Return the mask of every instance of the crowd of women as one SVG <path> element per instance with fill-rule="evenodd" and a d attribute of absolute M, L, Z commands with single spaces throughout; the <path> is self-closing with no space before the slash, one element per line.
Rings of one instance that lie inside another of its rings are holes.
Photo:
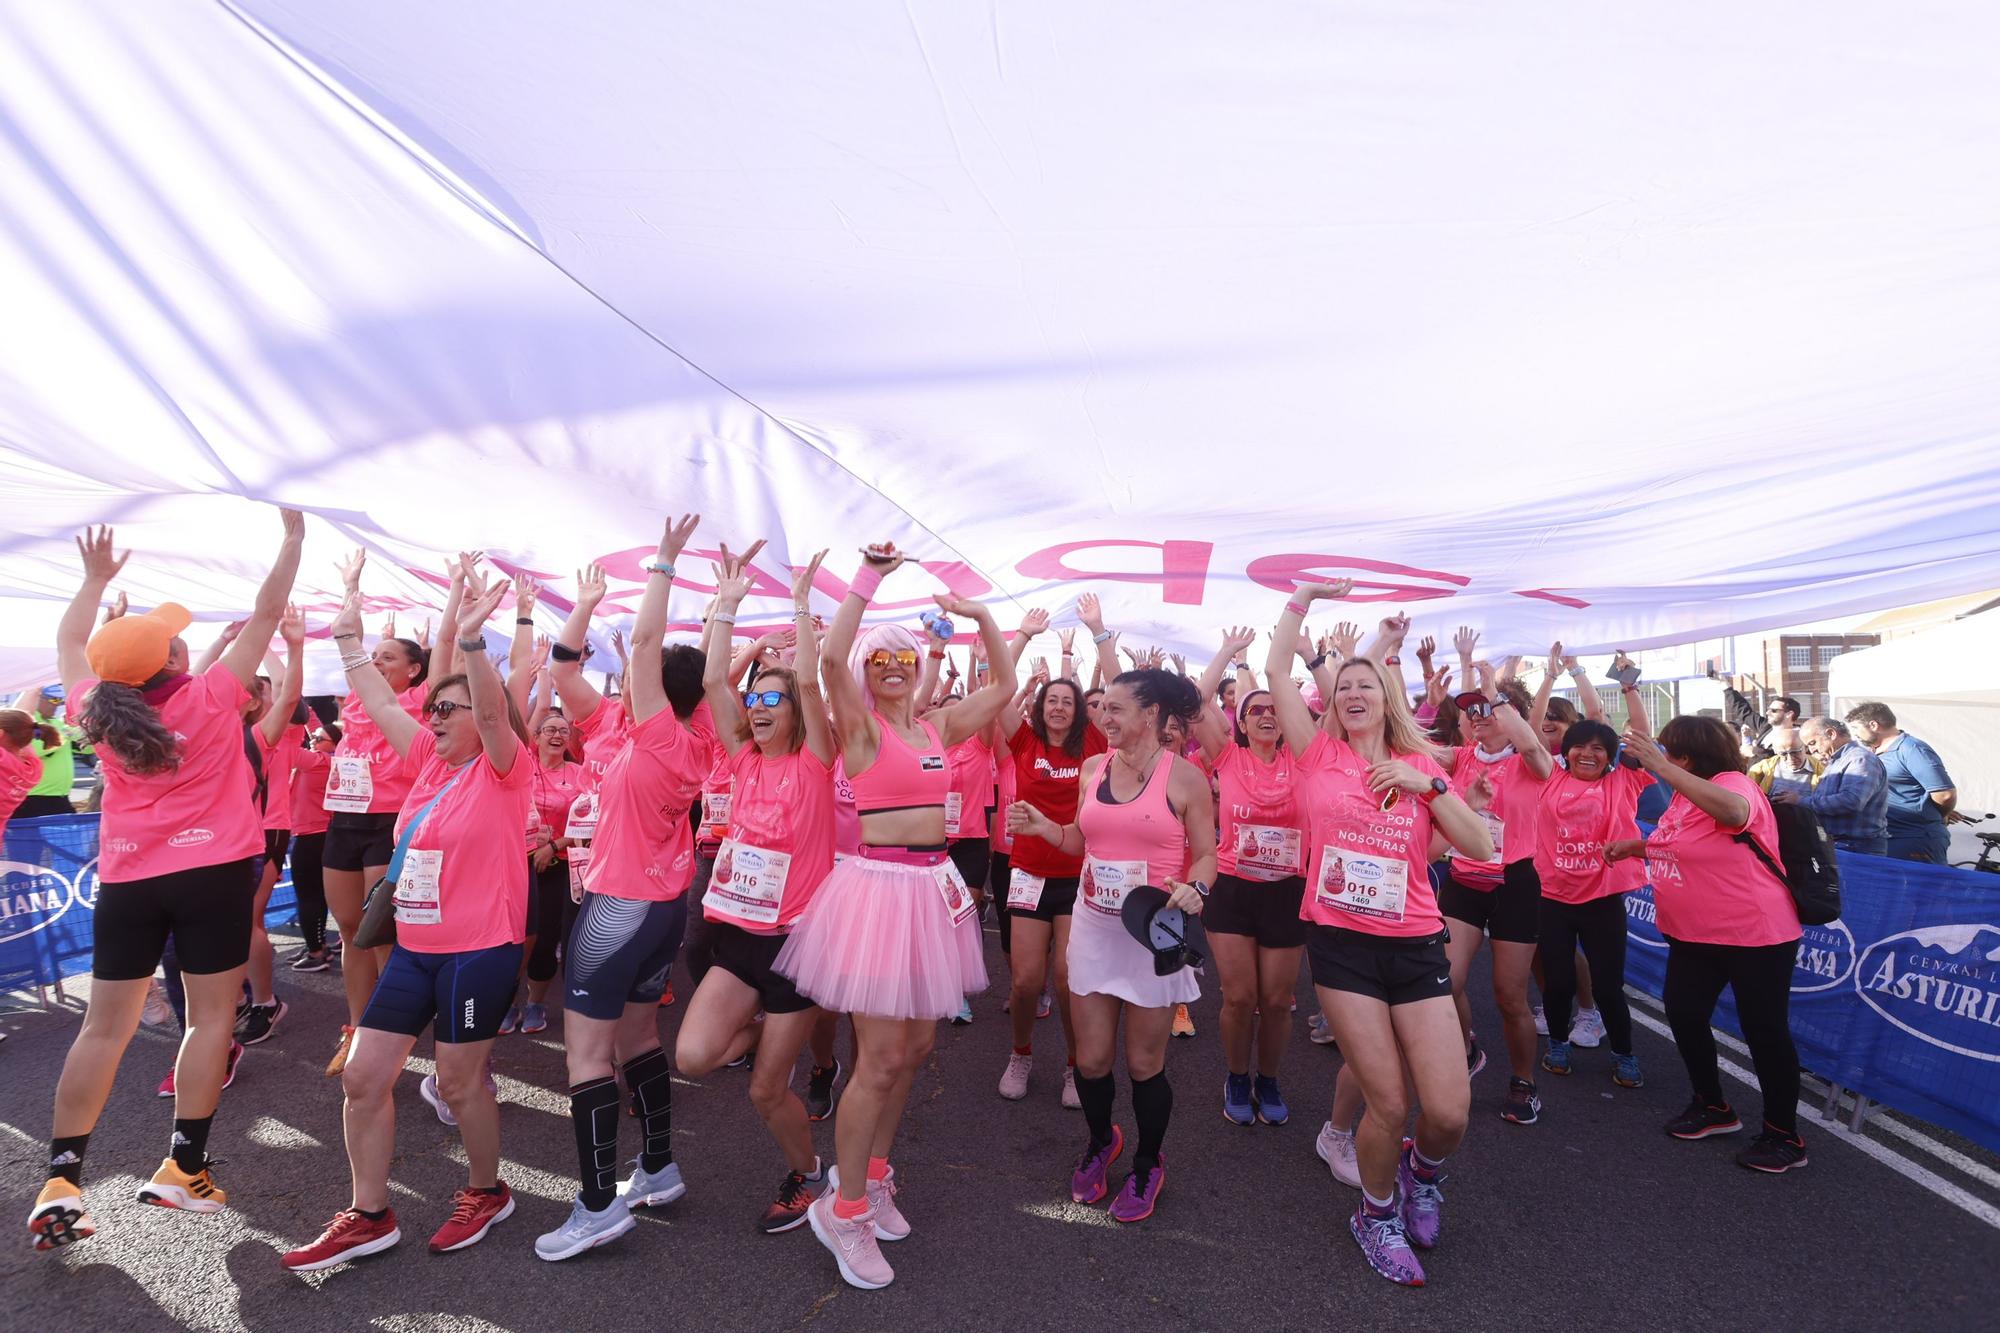
<path fill-rule="evenodd" d="M 1406 618 L 1309 637 L 1308 609 L 1351 589 L 1308 583 L 1283 604 L 1259 664 L 1252 629 L 1231 629 L 1200 679 L 1135 651 L 1126 670 L 1094 597 L 1077 600 L 1093 683 L 1082 684 L 1075 629 L 1061 630 L 1056 664 L 1028 657 L 1050 618 L 1036 611 L 1009 634 L 982 604 L 944 595 L 918 625 L 863 623 L 878 587 L 906 561 L 893 545 L 869 546 L 829 623 L 811 607 L 823 552 L 792 572 L 790 629 L 753 636 L 736 628 L 762 543 L 721 551 L 700 645 L 666 643 L 669 595 L 697 518 L 666 524 L 622 653 L 618 693 L 599 692 L 583 668 L 607 576 L 584 570 L 560 635 L 537 643 L 535 583 L 491 576 L 474 554 L 455 561 L 436 643 L 364 635 L 361 555 L 341 566 L 346 598 L 328 633 L 349 686 L 336 723 L 301 708 L 305 619 L 289 607 L 304 525 L 287 510 L 282 546 L 248 619 L 202 661 L 190 661 L 187 610 L 172 604 L 96 622 L 125 558 L 104 528 L 78 539 L 84 577 L 57 642 L 69 717 L 96 748 L 103 774 L 101 876 L 90 1004 L 56 1089 L 48 1180 L 28 1219 L 38 1249 L 92 1235 L 81 1187 L 85 1151 L 164 956 L 186 990 L 169 1153 L 138 1197 L 195 1213 L 226 1206 L 207 1151 L 215 1111 L 243 1041 L 264 1041 L 283 1016 L 263 907 L 289 855 L 306 939 L 293 967 L 342 970 L 348 1010 L 328 1072 L 340 1076 L 352 1191 L 320 1235 L 282 1257 L 291 1270 L 319 1270 L 396 1246 L 394 1085 L 423 1033 L 436 1043 L 422 1095 L 462 1136 L 469 1173 L 430 1249 L 470 1247 L 511 1214 L 489 1058 L 497 1035 L 545 1028 L 557 973 L 579 1183 L 569 1218 L 533 1243 L 552 1262 L 612 1241 L 686 1189 L 672 1151 L 672 1078 L 751 1058 L 750 1098 L 786 1165 L 762 1229 L 811 1228 L 851 1285 L 877 1289 L 895 1277 L 883 1249 L 913 1227 L 891 1159 L 913 1080 L 937 1035 L 988 984 L 981 919 L 998 918 L 1014 1043 L 997 1090 L 1017 1101 L 1033 1089 L 1036 1013 L 1056 1009 L 1066 1055 L 1059 1095 L 1087 1124 L 1070 1198 L 1136 1224 L 1161 1206 L 1173 1101 L 1166 1056 L 1206 973 L 1128 927 L 1127 897 L 1146 892 L 1201 923 L 1222 1003 L 1222 1113 L 1237 1125 L 1289 1119 L 1280 1083 L 1302 957 L 1318 998 L 1313 1035 L 1345 1060 L 1317 1147 L 1336 1179 L 1360 1191 L 1347 1228 L 1376 1273 L 1415 1286 L 1442 1230 L 1444 1164 L 1467 1132 L 1481 1048 L 1464 989 L 1485 940 L 1510 1075 L 1499 1118 L 1536 1124 L 1540 1076 L 1574 1077 L 1601 1033 L 1616 1084 L 1642 1083 L 1623 986 L 1625 894 L 1650 876 L 1669 953 L 1665 1003 L 1694 1094 L 1666 1131 L 1688 1140 L 1742 1130 L 1720 1087 L 1709 1015 L 1731 987 L 1762 1085 L 1763 1127 L 1736 1160 L 1774 1174 L 1805 1164 L 1785 1003 L 1800 926 L 1786 886 L 1755 852 L 1779 853 L 1772 812 L 1719 720 L 1680 716 L 1653 733 L 1626 662 L 1624 734 L 1558 644 L 1530 695 L 1516 662 L 1489 665 L 1461 630 L 1454 667 L 1425 639 L 1405 677 Z M 697 981 L 668 1056 L 658 1014 L 681 954 Z M 36 720 L 0 711 L 0 774 L 13 774 Z M 811 1137 L 843 1076 L 829 1162 Z M 1644 841 L 1634 818 L 1650 789 L 1671 798 Z M 513 605 L 503 675 L 486 628 Z M 1134 1137 L 1116 1111 L 1121 1044 Z M 841 1017 L 851 1028 L 847 1062 L 834 1054 Z M 1552 693 L 1574 675 L 1583 709 Z M 810 1051 L 805 1100 L 790 1076 Z M 963 675 L 948 645 L 971 639 Z"/>

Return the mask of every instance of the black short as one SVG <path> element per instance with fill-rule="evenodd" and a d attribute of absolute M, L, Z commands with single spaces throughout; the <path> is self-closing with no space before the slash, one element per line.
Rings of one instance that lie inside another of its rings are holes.
<path fill-rule="evenodd" d="M 26 795 L 8 817 L 23 819 L 62 815 L 73 815 L 77 813 L 76 807 L 66 795 Z"/>
<path fill-rule="evenodd" d="M 1451 995 L 1450 968 L 1446 950 L 1448 931 L 1417 937 L 1382 936 L 1340 927 L 1313 924 L 1309 928 L 1307 951 L 1315 986 L 1369 996 L 1393 1006 Z"/>
<path fill-rule="evenodd" d="M 470 1044 L 494 1039 L 515 995 L 523 945 L 510 943 L 478 950 L 421 954 L 395 945 L 364 1011 L 359 1026 L 414 1037 L 431 1027 L 435 1041 L 444 1044 Z"/>
<path fill-rule="evenodd" d="M 1008 906 L 1005 911 L 1012 916 L 1051 922 L 1058 916 L 1068 916 L 1073 914 L 1080 884 L 1080 876 L 1046 877 L 1037 906 L 1031 909 Z M 1008 879 L 996 881 L 996 892 L 1000 893 L 1003 903 L 1010 894 L 1011 868 Z"/>
<path fill-rule="evenodd" d="M 555 906 L 559 914 L 562 901 L 568 897 L 569 867 L 567 862 L 558 857 L 545 869 L 537 872 L 530 861 L 530 890 L 527 900 L 525 934 L 530 937 L 538 937 L 541 933 L 542 918 L 547 908 Z M 562 923 L 559 919 L 554 927 L 560 935 Z"/>
<path fill-rule="evenodd" d="M 1448 919 L 1463 922 L 1489 935 L 1496 941 L 1526 944 L 1538 943 L 1541 888 L 1532 860 L 1521 860 L 1506 865 L 1502 884 L 1486 891 L 1463 884 L 1447 872 L 1437 892 L 1440 913 Z"/>
<path fill-rule="evenodd" d="M 152 976 L 171 937 L 182 972 L 198 975 L 223 973 L 246 965 L 249 953 L 258 857 L 223 864 L 199 867 L 146 879 L 100 884 L 94 914 L 93 978 L 106 981 L 140 980 Z"/>
<path fill-rule="evenodd" d="M 282 872 L 291 843 L 291 834 L 289 830 L 283 829 L 271 830 L 267 829 L 264 833 L 265 848 L 264 855 L 265 864 Z"/>
<path fill-rule="evenodd" d="M 988 838 L 961 838 L 950 843 L 949 855 L 969 888 L 983 891 L 988 881 L 987 876 L 993 858 Z"/>
<path fill-rule="evenodd" d="M 1220 873 L 1200 916 L 1205 930 L 1211 934 L 1219 933 L 1252 937 L 1260 948 L 1279 949 L 1300 947 L 1306 943 L 1309 923 L 1299 917 L 1305 885 L 1302 875 L 1275 881 L 1252 881 Z"/>
<path fill-rule="evenodd" d="M 1011 857 L 1009 853 L 994 851 L 991 857 L 991 871 L 987 882 L 998 899 L 995 915 L 1000 947 L 1003 954 L 1009 954 L 1011 949 L 1011 917 L 1004 908 L 1006 887 L 1009 881 L 1011 870 Z"/>
<path fill-rule="evenodd" d="M 335 812 L 331 815 L 322 857 L 325 870 L 360 872 L 370 868 L 386 868 L 391 859 L 394 846 L 394 828 L 397 815 L 393 812 L 367 813 Z"/>
<path fill-rule="evenodd" d="M 785 1014 L 801 1012 L 813 1007 L 814 1002 L 797 991 L 790 979 L 775 971 L 773 963 L 788 938 L 786 934 L 762 934 L 749 931 L 731 922 L 707 920 L 704 929 L 704 949 L 709 966 L 728 972 L 758 993 L 762 1010 L 768 1014 Z"/>

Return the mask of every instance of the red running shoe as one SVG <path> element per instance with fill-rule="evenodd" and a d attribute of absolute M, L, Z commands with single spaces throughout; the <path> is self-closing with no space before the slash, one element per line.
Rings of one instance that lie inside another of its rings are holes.
<path fill-rule="evenodd" d="M 350 1207 L 338 1213 L 314 1242 L 284 1254 L 280 1260 L 286 1269 L 296 1272 L 320 1271 L 350 1260 L 381 1252 L 396 1245 L 402 1239 L 392 1208 L 380 1220 L 372 1220 Z"/>
<path fill-rule="evenodd" d="M 454 1211 L 449 1220 L 432 1237 L 429 1244 L 432 1253 L 443 1253 L 468 1248 L 483 1239 L 492 1226 L 510 1216 L 514 1210 L 514 1199 L 504 1182 L 500 1182 L 492 1193 L 468 1187 L 459 1189 L 454 1197 Z"/>

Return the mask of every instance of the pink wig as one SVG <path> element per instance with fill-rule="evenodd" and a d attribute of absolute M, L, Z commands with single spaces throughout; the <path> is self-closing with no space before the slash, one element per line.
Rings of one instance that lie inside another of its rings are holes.
<path fill-rule="evenodd" d="M 884 624 L 865 629 L 850 652 L 849 665 L 866 707 L 873 713 L 876 709 L 876 701 L 868 682 L 866 660 L 874 651 L 907 649 L 917 651 L 920 669 L 924 648 L 923 644 L 911 630 L 899 624 Z M 913 689 L 921 677 L 913 670 L 911 682 Z"/>

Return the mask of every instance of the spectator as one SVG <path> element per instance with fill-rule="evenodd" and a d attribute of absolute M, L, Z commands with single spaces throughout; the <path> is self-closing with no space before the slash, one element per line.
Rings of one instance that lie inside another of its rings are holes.
<path fill-rule="evenodd" d="M 49 729 L 38 734 L 33 748 L 42 761 L 42 776 L 12 812 L 14 818 L 29 818 L 77 813 L 69 795 L 74 784 L 75 757 L 78 738 L 77 728 L 57 714 L 62 694 L 59 686 L 49 686 L 32 697 L 32 708 L 35 725 Z M 24 697 L 21 705 L 29 707 L 31 699 Z"/>
<path fill-rule="evenodd" d="M 1956 793 L 1953 781 L 1935 750 L 1925 742 L 1899 730 L 1893 710 L 1879 702 L 1864 702 L 1847 711 L 1846 719 L 1858 741 L 1876 755 L 1885 771 L 1888 788 L 1888 856 L 1940 864 L 1946 863 L 1949 838 L 1944 819 L 1955 807 Z"/>
<path fill-rule="evenodd" d="M 1739 679 L 1758 689 L 1755 678 L 1745 675 L 1738 678 L 1720 677 L 1724 685 L 1724 717 L 1742 739 L 1745 759 L 1763 759 L 1773 753 L 1768 741 L 1769 732 L 1775 727 L 1797 727 L 1801 718 L 1801 706 L 1795 698 L 1780 695 L 1767 697 L 1761 712 L 1731 681 Z"/>
<path fill-rule="evenodd" d="M 1800 729 L 1792 726 L 1773 727 L 1764 740 L 1773 753 L 1769 757 L 1758 761 L 1749 767 L 1749 776 L 1769 795 L 1781 790 L 1793 790 L 1803 794 L 1816 785 L 1824 769 L 1806 746 Z"/>
<path fill-rule="evenodd" d="M 1881 761 L 1865 747 L 1855 742 L 1842 722 L 1829 717 L 1815 717 L 1807 722 L 1802 731 L 1807 746 L 1824 771 L 1809 791 L 1772 790 L 1769 799 L 1778 804 L 1803 804 L 1815 814 L 1840 850 L 1876 855 L 1885 854 L 1887 842 L 1887 778 Z"/>

